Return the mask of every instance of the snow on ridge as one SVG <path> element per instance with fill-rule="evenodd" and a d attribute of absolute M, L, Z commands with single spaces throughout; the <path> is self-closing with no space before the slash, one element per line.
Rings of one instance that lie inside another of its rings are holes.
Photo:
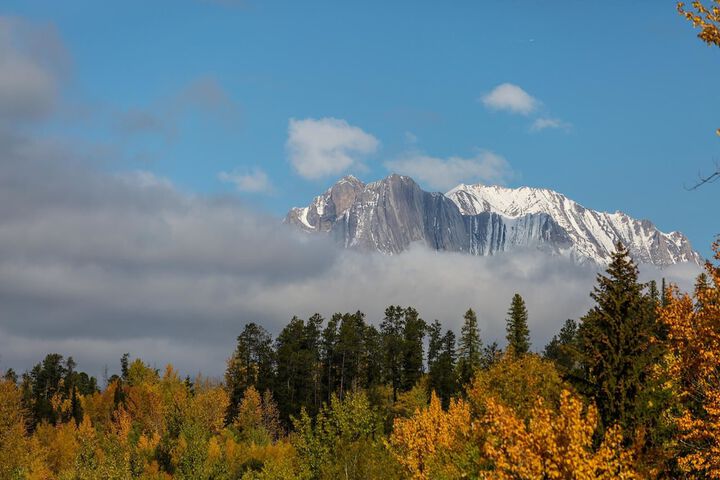
<path fill-rule="evenodd" d="M 560 193 L 544 188 L 520 187 L 516 189 L 498 186 L 472 185 L 460 184 L 445 194 L 456 204 L 463 215 L 476 215 L 482 212 L 493 212 L 509 218 L 518 218 L 524 215 L 542 213 L 550 215 L 568 234 L 572 240 L 576 253 L 587 256 L 601 263 L 607 263 L 616 243 L 621 241 L 630 248 L 632 254 L 642 262 L 668 264 L 684 261 L 701 262 L 700 256 L 692 250 L 686 237 L 678 232 L 665 233 L 659 230 L 648 220 L 637 220 L 618 210 L 613 213 L 596 211 L 583 206 Z"/>

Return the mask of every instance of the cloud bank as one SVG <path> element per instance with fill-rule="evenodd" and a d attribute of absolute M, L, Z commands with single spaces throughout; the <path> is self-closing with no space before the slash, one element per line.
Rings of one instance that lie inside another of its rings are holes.
<path fill-rule="evenodd" d="M 350 125 L 344 120 L 332 118 L 317 119 L 290 120 L 286 146 L 291 164 L 298 174 L 307 179 L 316 179 L 340 174 L 355 166 L 361 165 L 362 156 L 376 152 L 379 142 L 376 138 L 357 127 Z"/>
<path fill-rule="evenodd" d="M 528 304 L 534 348 L 540 350 L 567 318 L 578 318 L 590 305 L 589 293 L 594 282 L 594 271 L 532 250 L 494 257 L 479 257 L 430 251 L 419 245 L 397 257 L 341 251 L 326 238 L 302 235 L 281 225 L 278 219 L 250 210 L 236 200 L 190 195 L 177 190 L 169 181 L 144 173 L 108 175 L 77 159 L 83 155 L 62 146 L 14 136 L 0 136 L 0 363 L 0 368 L 27 369 L 49 351 L 74 356 L 80 367 L 100 376 L 106 364 L 115 372 L 120 355 L 127 351 L 159 367 L 171 361 L 184 372 L 220 375 L 245 322 L 256 321 L 275 334 L 295 315 L 306 317 L 317 311 L 326 316 L 338 311 L 363 310 L 373 324 L 381 321 L 384 308 L 390 304 L 413 305 L 429 321 L 437 318 L 458 332 L 463 313 L 469 306 L 477 310 L 484 341 L 503 340 L 505 315 L 513 293 L 520 292 Z M 692 277 L 688 272 L 679 272 L 683 280 Z M 662 274 L 675 281 L 669 270 Z"/>

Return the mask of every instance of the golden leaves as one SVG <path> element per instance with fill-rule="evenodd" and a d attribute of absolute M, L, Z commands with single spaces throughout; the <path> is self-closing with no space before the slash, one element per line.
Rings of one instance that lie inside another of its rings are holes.
<path fill-rule="evenodd" d="M 698 36 L 701 40 L 710 45 L 720 46 L 720 0 L 710 0 L 716 5 L 712 5 L 708 8 L 700 1 L 692 1 L 693 11 L 686 10 L 684 2 L 677 2 L 677 8 L 678 12 L 691 22 L 695 28 L 700 28 L 701 30 Z"/>
<path fill-rule="evenodd" d="M 632 455 L 621 447 L 622 435 L 617 426 L 608 430 L 599 449 L 592 449 L 593 434 L 597 423 L 597 410 L 592 406 L 586 409 L 580 400 L 567 391 L 562 391 L 558 412 L 548 408 L 540 398 L 531 411 L 528 423 L 517 416 L 514 410 L 492 399 L 487 402 L 487 413 L 481 423 L 487 430 L 482 452 L 493 464 L 492 478 L 500 480 L 541 478 L 550 479 L 631 479 L 638 478 L 632 467 Z"/>
<path fill-rule="evenodd" d="M 468 440 L 470 431 L 470 412 L 469 405 L 461 399 L 452 401 L 448 411 L 443 411 L 439 398 L 433 392 L 429 407 L 422 410 L 418 409 L 412 417 L 407 419 L 397 418 L 394 423 L 393 432 L 389 440 L 389 445 L 396 459 L 411 475 L 413 479 L 429 479 L 429 468 L 436 455 L 459 449 Z"/>
<path fill-rule="evenodd" d="M 720 268 L 707 262 L 705 275 L 699 278 L 693 296 L 682 294 L 674 287 L 667 292 L 668 304 L 660 309 L 660 316 L 668 329 L 668 340 L 671 353 L 668 369 L 677 386 L 685 408 L 676 420 L 680 433 L 680 439 L 683 449 L 677 464 L 688 473 L 707 478 L 720 478 L 720 372 L 717 368 L 720 364 Z M 713 246 L 716 259 L 720 259 L 720 245 L 716 242 Z"/>

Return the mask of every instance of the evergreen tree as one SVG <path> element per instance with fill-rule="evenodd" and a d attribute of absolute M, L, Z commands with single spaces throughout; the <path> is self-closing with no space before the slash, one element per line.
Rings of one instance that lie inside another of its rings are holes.
<path fill-rule="evenodd" d="M 342 315 L 338 335 L 338 341 L 336 345 L 336 351 L 338 363 L 338 379 L 339 383 L 338 388 L 338 395 L 340 399 L 344 398 L 345 392 L 356 389 L 359 385 L 358 383 L 359 379 L 364 347 L 363 342 L 363 337 L 365 330 L 364 314 L 359 311 L 354 314 L 347 313 Z"/>
<path fill-rule="evenodd" d="M 429 339 L 428 348 L 428 371 L 431 371 L 441 352 L 443 344 L 442 324 L 436 319 L 433 323 L 428 326 L 428 335 Z"/>
<path fill-rule="evenodd" d="M 329 402 L 337 387 L 337 356 L 336 349 L 338 341 L 338 328 L 342 315 L 336 312 L 329 320 L 322 334 L 321 341 L 321 358 L 323 369 L 322 382 L 324 390 L 323 400 Z"/>
<path fill-rule="evenodd" d="M 500 348 L 497 342 L 493 341 L 490 345 L 483 347 L 481 358 L 480 368 L 484 370 L 491 368 L 495 364 L 501 359 L 503 351 Z"/>
<path fill-rule="evenodd" d="M 127 381 L 128 374 L 129 358 L 129 353 L 124 353 L 121 358 L 121 378 L 123 381 Z"/>
<path fill-rule="evenodd" d="M 512 354 L 520 356 L 529 352 L 530 347 L 530 343 L 528 323 L 528 313 L 524 301 L 520 295 L 516 293 L 512 299 L 506 322 L 507 339 L 508 343 L 508 349 Z"/>
<path fill-rule="evenodd" d="M 393 401 L 397 401 L 397 395 L 402 386 L 402 374 L 404 347 L 404 309 L 399 306 L 388 306 L 385 311 L 385 316 L 381 324 L 380 329 L 383 341 L 383 345 L 385 361 L 384 368 L 387 380 L 391 385 L 393 393 Z"/>
<path fill-rule="evenodd" d="M 464 321 L 459 342 L 457 366 L 458 372 L 458 379 L 461 385 L 467 385 L 474 375 L 476 369 L 481 366 L 481 360 L 482 344 L 476 314 L 472 309 L 468 309 L 464 316 Z"/>
<path fill-rule="evenodd" d="M 402 385 L 403 390 L 410 390 L 417 382 L 423 374 L 423 367 L 424 355 L 423 346 L 426 328 L 427 328 L 426 322 L 422 319 L 414 308 L 409 307 L 404 310 L 403 341 Z"/>
<path fill-rule="evenodd" d="M 666 281 L 664 277 L 662 278 L 661 287 L 661 305 L 664 307 L 668 305 L 669 301 L 668 302 L 667 290 Z"/>
<path fill-rule="evenodd" d="M 312 414 L 315 414 L 321 406 L 322 402 L 322 377 L 323 373 L 322 354 L 322 327 L 324 320 L 320 314 L 316 313 L 307 320 L 305 327 L 304 336 L 306 347 L 308 351 L 307 359 L 311 362 L 310 369 L 311 395 L 311 402 L 305 405 Z"/>
<path fill-rule="evenodd" d="M 455 335 L 450 329 L 441 337 L 440 342 L 439 351 L 436 359 L 429 368 L 429 382 L 430 390 L 435 392 L 442 399 L 443 406 L 448 407 L 450 399 L 457 391 L 457 375 L 455 367 L 456 357 L 455 344 L 456 342 Z"/>
<path fill-rule="evenodd" d="M 364 339 L 363 380 L 365 389 L 370 389 L 383 383 L 383 348 L 382 337 L 380 333 L 374 325 L 368 325 L 365 330 Z"/>
<path fill-rule="evenodd" d="M 579 363 L 585 376 L 578 385 L 597 405 L 602 429 L 618 423 L 630 437 L 639 427 L 650 425 L 660 417 L 658 399 L 654 395 L 655 387 L 650 369 L 660 360 L 662 352 L 657 342 L 653 342 L 658 327 L 649 297 L 643 294 L 643 286 L 638 281 L 638 270 L 630 258 L 628 250 L 619 243 L 605 274 L 598 274 L 596 286 L 591 296 L 597 303 L 583 318 L 578 331 Z"/>
<path fill-rule="evenodd" d="M 230 399 L 227 417 L 227 422 L 232 422 L 237 412 L 237 408 L 243 397 L 245 390 L 252 385 L 258 391 L 274 388 L 274 354 L 271 337 L 265 329 L 255 323 L 247 323 L 244 328 L 243 332 L 238 336 L 236 349 L 229 360 L 225 376 L 226 386 Z"/>
<path fill-rule="evenodd" d="M 18 376 L 16 372 L 11 368 L 8 368 L 3 376 L 4 380 L 12 383 L 13 384 L 17 384 L 18 380 Z"/>
<path fill-rule="evenodd" d="M 578 367 L 578 357 L 577 334 L 578 330 L 577 323 L 572 319 L 567 319 L 557 336 L 555 334 L 544 350 L 543 356 L 554 363 L 560 373 L 567 379 L 581 374 L 577 371 Z"/>
<path fill-rule="evenodd" d="M 294 316 L 289 323 L 279 334 L 276 341 L 276 357 L 277 363 L 275 387 L 274 392 L 282 418 L 286 420 L 292 415 L 297 415 L 301 407 L 312 403 L 313 393 L 313 380 L 312 376 L 314 363 L 313 353 L 307 341 L 305 322 Z"/>

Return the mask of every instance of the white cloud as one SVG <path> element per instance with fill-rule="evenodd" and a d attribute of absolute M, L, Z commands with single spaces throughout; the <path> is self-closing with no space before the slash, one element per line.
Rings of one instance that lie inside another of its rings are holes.
<path fill-rule="evenodd" d="M 286 145 L 290 161 L 298 174 L 307 179 L 317 179 L 327 176 L 339 174 L 359 164 L 359 157 L 376 152 L 380 142 L 373 136 L 354 126 L 350 125 L 344 120 L 332 118 L 317 119 L 306 119 L 302 120 L 290 119 L 287 144 Z"/>
<path fill-rule="evenodd" d="M 452 157 L 445 159 L 430 156 L 419 153 L 412 153 L 400 158 L 385 163 L 386 168 L 397 173 L 408 175 L 431 188 L 445 191 L 461 183 L 475 182 L 504 183 L 507 178 L 512 176 L 512 169 L 504 157 L 489 151 L 482 151 L 470 158 Z"/>
<path fill-rule="evenodd" d="M 503 110 L 515 113 L 526 115 L 530 114 L 538 108 L 541 102 L 530 95 L 520 87 L 516 85 L 508 83 L 503 83 L 481 98 L 482 103 L 487 107 L 494 110 Z"/>
<path fill-rule="evenodd" d="M 534 132 L 538 132 L 547 129 L 562 129 L 568 132 L 572 127 L 572 125 L 557 118 L 543 117 L 539 117 L 531 124 L 530 130 Z"/>
<path fill-rule="evenodd" d="M 217 177 L 222 181 L 228 183 L 232 183 L 238 191 L 249 193 L 260 193 L 269 192 L 272 188 L 267 174 L 262 169 L 256 168 L 247 173 L 231 172 L 220 172 Z"/>

